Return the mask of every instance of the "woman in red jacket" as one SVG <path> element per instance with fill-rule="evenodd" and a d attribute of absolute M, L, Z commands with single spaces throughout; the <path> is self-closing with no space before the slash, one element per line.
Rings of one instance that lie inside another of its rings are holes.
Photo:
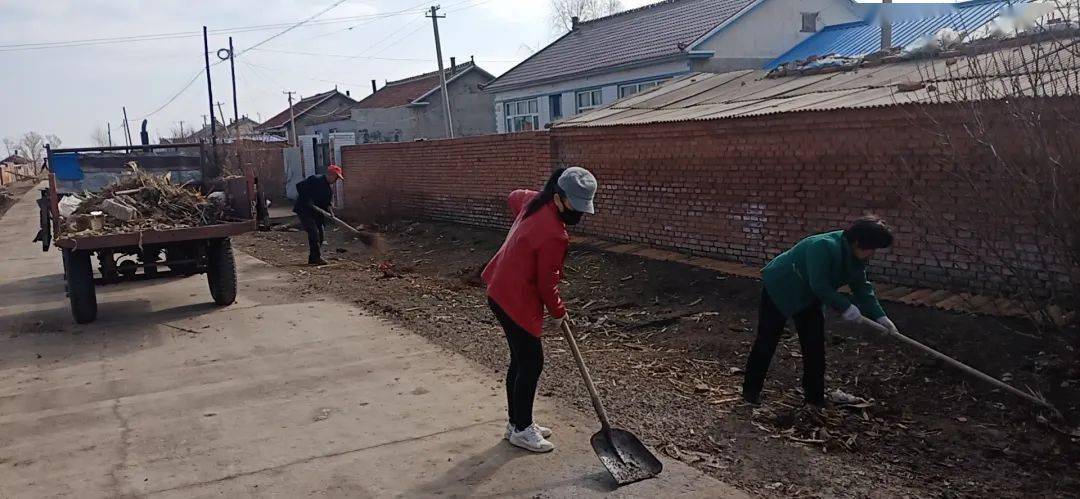
<path fill-rule="evenodd" d="M 518 190 L 511 193 L 508 201 L 514 220 L 504 243 L 483 272 L 490 307 L 503 328 L 509 345 L 511 359 L 507 374 L 507 395 L 509 422 L 506 429 L 506 437 L 513 445 L 535 452 L 553 451 L 554 445 L 546 439 L 552 431 L 534 424 L 532 416 L 534 396 L 543 365 L 543 352 L 540 338 L 542 333 L 544 306 L 560 326 L 568 317 L 559 293 L 558 285 L 569 241 L 566 226 L 577 224 L 585 213 L 594 214 L 593 201 L 597 184 L 592 174 L 579 166 L 554 171 L 542 191 Z"/>

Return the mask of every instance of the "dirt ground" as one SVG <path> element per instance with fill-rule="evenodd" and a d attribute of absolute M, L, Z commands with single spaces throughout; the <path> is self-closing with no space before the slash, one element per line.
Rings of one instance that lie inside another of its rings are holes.
<path fill-rule="evenodd" d="M 760 283 L 680 264 L 572 247 L 568 257 L 563 292 L 578 328 L 579 341 L 613 420 L 657 449 L 758 496 L 777 497 L 1073 497 L 1080 495 L 1080 433 L 1074 433 L 1080 408 L 1080 368 L 1077 331 L 1047 335 L 1021 323 L 886 303 L 886 309 L 903 332 L 986 372 L 1041 392 L 1066 414 L 1066 422 L 1047 421 L 1039 411 L 1011 395 L 991 389 L 906 346 L 830 319 L 828 326 L 828 386 L 867 399 L 863 404 L 817 413 L 801 407 L 799 346 L 791 331 L 774 358 L 762 407 L 756 409 L 738 400 L 746 354 L 753 339 Z M 308 267 L 302 232 L 262 232 L 239 237 L 235 247 L 290 271 L 297 296 L 345 298 L 398 322 L 497 373 L 504 372 L 508 356 L 503 336 L 488 308 L 477 272 L 503 241 L 501 232 L 440 223 L 402 223 L 385 229 L 385 250 L 377 255 L 337 231 L 328 232 L 327 267 Z M 581 381 L 560 335 L 545 335 L 546 362 L 539 397 L 555 397 L 587 414 L 593 413 Z"/>

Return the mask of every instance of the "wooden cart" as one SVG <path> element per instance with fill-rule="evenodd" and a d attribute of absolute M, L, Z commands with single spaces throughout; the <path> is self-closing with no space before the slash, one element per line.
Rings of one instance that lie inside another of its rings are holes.
<path fill-rule="evenodd" d="M 172 144 L 155 146 L 109 147 L 48 150 L 49 186 L 42 190 L 39 206 L 41 210 L 41 231 L 35 240 L 41 240 L 44 252 L 49 250 L 50 242 L 61 250 L 69 300 L 75 321 L 80 324 L 94 321 L 97 316 L 96 286 L 138 280 L 206 274 L 213 302 L 222 306 L 232 304 L 236 298 L 237 276 L 230 238 L 256 229 L 256 181 L 251 175 L 220 181 L 204 144 Z M 105 235 L 65 235 L 60 229 L 59 202 L 64 196 L 102 188 L 128 169 L 131 161 L 150 173 L 176 175 L 205 194 L 220 191 L 226 194 L 228 221 L 214 225 Z M 98 264 L 96 271 L 93 265 L 95 259 Z"/>

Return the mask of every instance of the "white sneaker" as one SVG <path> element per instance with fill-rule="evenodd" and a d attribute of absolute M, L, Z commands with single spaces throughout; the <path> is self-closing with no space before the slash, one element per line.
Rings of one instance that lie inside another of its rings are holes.
<path fill-rule="evenodd" d="M 533 425 L 523 430 L 515 432 L 511 434 L 509 441 L 512 445 L 534 452 L 540 453 L 549 452 L 554 449 L 554 445 L 542 436 L 538 426 Z"/>
<path fill-rule="evenodd" d="M 533 426 L 537 427 L 542 437 L 547 438 L 552 437 L 552 432 L 549 428 L 537 425 L 534 422 Z M 506 428 L 504 436 L 505 439 L 509 439 L 514 432 L 515 428 L 513 424 L 508 422 Z"/>

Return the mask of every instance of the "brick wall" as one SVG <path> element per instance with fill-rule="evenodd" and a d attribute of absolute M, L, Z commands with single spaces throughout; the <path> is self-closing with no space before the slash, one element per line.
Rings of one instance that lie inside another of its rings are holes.
<path fill-rule="evenodd" d="M 502 227 L 510 224 L 505 202 L 508 193 L 516 188 L 541 186 L 550 171 L 552 162 L 550 138 L 546 132 L 536 132 L 510 135 L 491 135 L 459 139 L 346 146 L 342 151 L 345 182 L 345 214 L 358 220 L 383 220 L 400 217 L 436 219 L 483 226 Z"/>
<path fill-rule="evenodd" d="M 598 212 L 575 230 L 613 240 L 643 243 L 760 266 L 805 235 L 845 227 L 850 220 L 869 211 L 885 217 L 896 231 L 897 245 L 879 255 L 872 267 L 876 279 L 903 285 L 1000 292 L 1010 285 L 1000 261 L 973 248 L 958 248 L 956 240 L 981 238 L 979 244 L 1004 244 L 1011 241 L 989 240 L 996 231 L 980 233 L 960 222 L 992 220 L 1005 226 L 1022 226 L 1029 221 L 1024 214 L 987 210 L 986 186 L 965 185 L 949 174 L 947 157 L 955 152 L 960 161 L 983 161 L 973 146 L 946 151 L 932 130 L 919 126 L 911 107 L 792 114 L 745 119 L 577 129 L 443 141 L 350 147 L 343 153 L 349 185 L 346 196 L 350 214 L 365 218 L 421 217 L 496 227 L 508 223 L 504 198 L 511 189 L 539 187 L 554 164 L 587 166 L 599 178 Z M 1054 267 L 1044 248 L 1026 245 L 1009 249 L 1042 267 Z M 955 112 L 935 111 L 936 129 L 961 123 Z M 1059 274 L 1052 279 L 1066 284 L 1066 278 Z"/>

